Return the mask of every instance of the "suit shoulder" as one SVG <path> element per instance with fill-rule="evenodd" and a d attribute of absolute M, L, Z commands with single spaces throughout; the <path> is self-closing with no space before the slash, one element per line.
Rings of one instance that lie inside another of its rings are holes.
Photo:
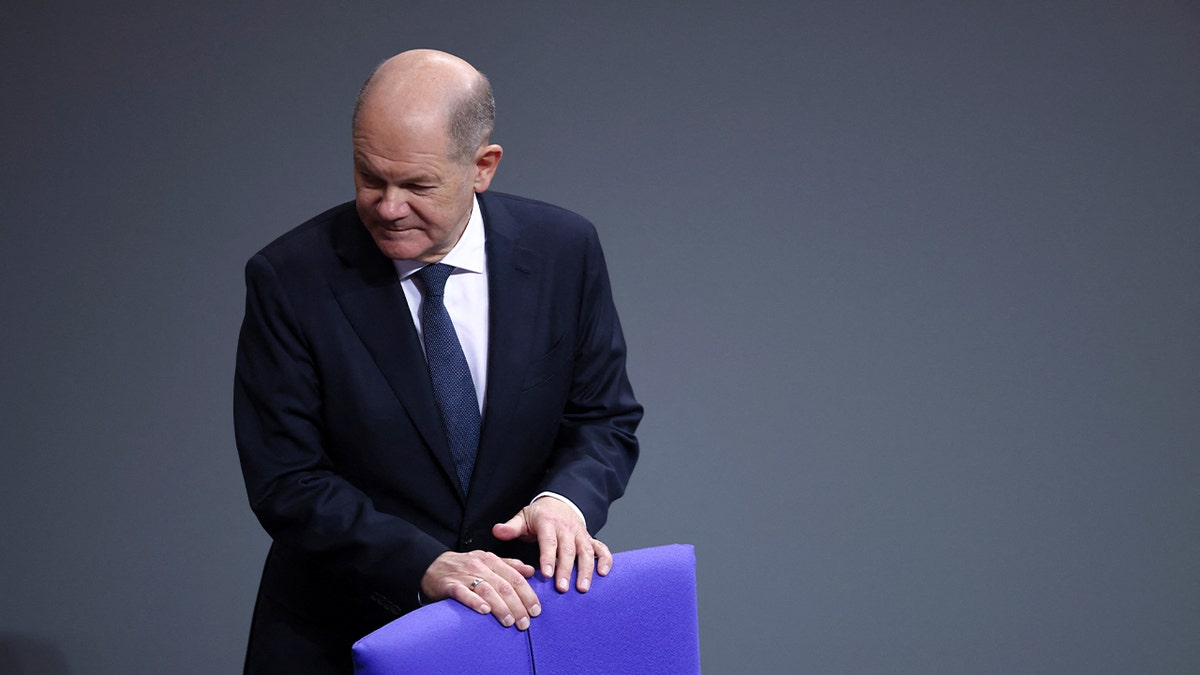
<path fill-rule="evenodd" d="M 357 216 L 353 200 L 333 207 L 309 219 L 281 235 L 255 254 L 268 258 L 273 264 L 282 264 L 299 259 L 309 259 L 323 251 L 329 251 L 333 230 L 343 227 Z"/>
<path fill-rule="evenodd" d="M 501 207 L 508 211 L 518 222 L 528 227 L 546 228 L 573 231 L 578 234 L 594 233 L 595 229 L 592 223 L 580 214 L 556 205 L 537 200 L 510 194 L 489 191 L 480 195 L 481 203 L 486 215 L 489 208 Z"/>

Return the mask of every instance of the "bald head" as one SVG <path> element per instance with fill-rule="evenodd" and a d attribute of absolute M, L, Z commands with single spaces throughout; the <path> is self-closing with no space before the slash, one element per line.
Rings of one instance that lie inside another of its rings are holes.
<path fill-rule="evenodd" d="M 356 134 L 363 119 L 410 126 L 423 125 L 440 126 L 448 136 L 447 155 L 457 162 L 469 162 L 480 147 L 489 141 L 494 125 L 494 101 L 489 81 L 470 64 L 455 56 L 435 50 L 410 50 L 397 55 L 380 64 L 361 88 L 354 108 L 353 127 Z"/>

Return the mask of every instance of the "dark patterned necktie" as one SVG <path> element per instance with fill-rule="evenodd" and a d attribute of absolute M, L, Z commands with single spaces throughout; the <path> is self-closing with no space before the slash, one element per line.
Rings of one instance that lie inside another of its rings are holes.
<path fill-rule="evenodd" d="M 478 401 L 467 362 L 451 320 L 443 301 L 445 283 L 454 267 L 439 263 L 426 266 L 414 274 L 425 286 L 421 312 L 422 331 L 428 365 L 435 394 L 460 483 L 464 491 L 468 491 L 478 445 L 481 421 Z"/>

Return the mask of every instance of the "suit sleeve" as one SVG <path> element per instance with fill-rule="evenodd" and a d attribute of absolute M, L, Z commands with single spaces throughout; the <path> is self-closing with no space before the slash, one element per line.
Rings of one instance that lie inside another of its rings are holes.
<path fill-rule="evenodd" d="M 304 553 L 340 577 L 365 586 L 364 592 L 395 613 L 414 607 L 420 580 L 433 559 L 446 550 L 444 545 L 405 520 L 376 510 L 368 496 L 337 473 L 324 445 L 321 385 L 310 345 L 296 317 L 294 309 L 268 258 L 260 254 L 250 260 L 246 268 L 247 297 L 245 317 L 238 342 L 234 398 L 234 417 L 237 446 L 251 506 L 263 527 L 278 544 Z"/>
<path fill-rule="evenodd" d="M 610 504 L 623 494 L 639 454 L 639 448 L 635 433 L 642 416 L 643 408 L 636 400 L 626 374 L 626 346 L 615 308 L 604 258 L 594 228 L 589 227 L 582 269 L 585 276 L 582 287 L 576 349 L 570 391 L 555 441 L 554 457 L 542 489 L 566 496 L 584 513 L 590 533 L 596 534 L 606 521 Z"/>

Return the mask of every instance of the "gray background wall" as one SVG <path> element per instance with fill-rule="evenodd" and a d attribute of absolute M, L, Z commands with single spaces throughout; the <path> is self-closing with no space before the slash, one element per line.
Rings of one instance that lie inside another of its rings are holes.
<path fill-rule="evenodd" d="M 492 76 L 500 111 L 497 138 L 507 151 L 495 188 L 553 201 L 586 214 L 600 227 L 631 349 L 630 374 L 646 408 L 643 460 L 603 535 L 618 550 L 682 541 L 698 547 L 703 664 L 708 672 L 1194 672 L 1200 659 L 1200 8 L 1189 2 L 716 2 L 496 3 L 115 3 L 47 2 L 3 11 L 0 45 L 3 243 L 0 262 L 3 469 L 0 478 L 0 673 L 236 673 L 267 539 L 247 509 L 231 434 L 231 379 L 245 259 L 280 232 L 351 194 L 347 117 L 356 88 L 376 62 L 403 48 L 433 46 L 460 54 Z"/>

